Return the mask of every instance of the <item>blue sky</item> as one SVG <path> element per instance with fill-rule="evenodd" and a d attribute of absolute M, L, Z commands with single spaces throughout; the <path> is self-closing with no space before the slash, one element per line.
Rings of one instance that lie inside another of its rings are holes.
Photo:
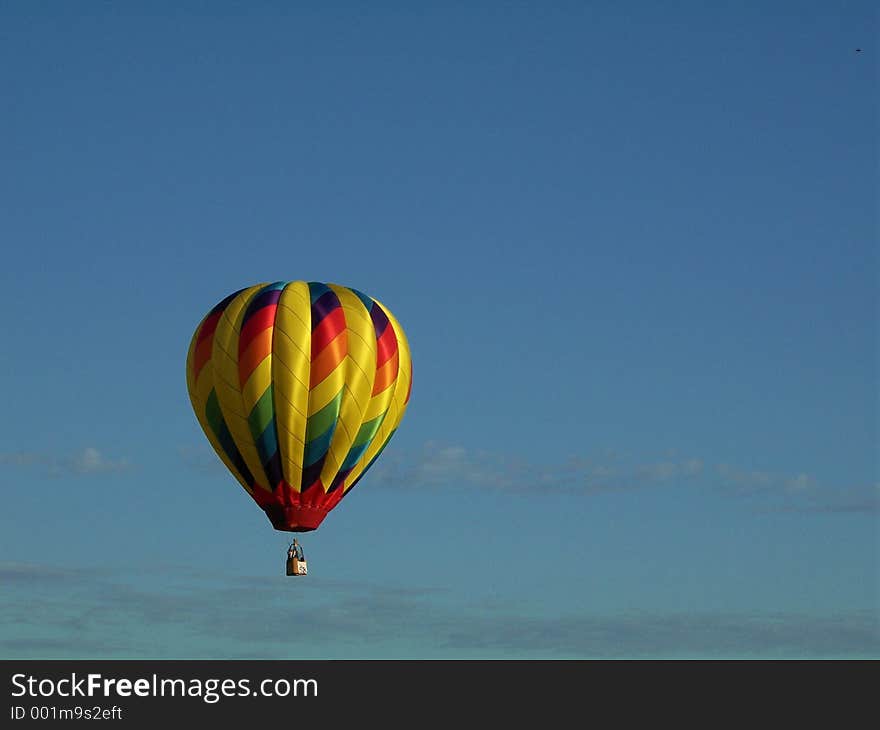
<path fill-rule="evenodd" d="M 401 658 L 828 657 L 880 655 L 877 436 L 877 14 L 872 3 L 321 3 L 6 3 L 0 9 L 0 230 L 5 331 L 0 353 L 3 416 L 0 420 L 0 656 L 7 658 Z M 361 289 L 389 306 L 407 332 L 415 367 L 412 398 L 400 430 L 360 486 L 304 541 L 311 574 L 305 581 L 282 576 L 287 534 L 275 531 L 211 451 L 188 404 L 184 367 L 189 337 L 210 306 L 241 286 L 282 279 L 333 282 Z"/>

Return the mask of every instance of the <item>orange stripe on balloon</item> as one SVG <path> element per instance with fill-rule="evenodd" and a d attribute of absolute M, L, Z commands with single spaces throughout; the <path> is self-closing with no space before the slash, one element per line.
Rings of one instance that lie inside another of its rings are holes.
<path fill-rule="evenodd" d="M 271 304 L 261 308 L 252 314 L 241 331 L 239 342 L 239 353 L 243 353 L 257 335 L 268 327 L 272 327 L 274 323 L 277 305 Z"/>
<path fill-rule="evenodd" d="M 213 337 L 208 337 L 200 340 L 196 347 L 193 358 L 193 370 L 194 380 L 197 380 L 202 369 L 211 358 L 212 353 Z"/>
<path fill-rule="evenodd" d="M 309 387 L 312 388 L 321 382 L 340 364 L 347 354 L 348 350 L 347 345 L 347 332 L 343 329 L 336 338 L 331 341 L 312 361 L 310 371 L 310 380 Z"/>
<path fill-rule="evenodd" d="M 241 355 L 239 359 L 239 364 L 240 386 L 243 388 L 247 380 L 260 363 L 271 353 L 273 333 L 274 329 L 270 327 L 255 335 L 246 349 Z"/>
<path fill-rule="evenodd" d="M 393 329 L 389 323 L 382 335 L 377 341 L 377 368 L 382 367 L 393 355 L 397 353 L 397 340 Z"/>
<path fill-rule="evenodd" d="M 390 386 L 397 379 L 399 364 L 399 354 L 396 350 L 391 358 L 382 367 L 378 369 L 376 373 L 372 395 L 380 393 Z"/>

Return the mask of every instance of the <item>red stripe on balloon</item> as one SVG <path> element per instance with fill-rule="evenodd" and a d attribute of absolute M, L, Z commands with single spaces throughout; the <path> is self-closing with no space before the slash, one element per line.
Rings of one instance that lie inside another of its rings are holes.
<path fill-rule="evenodd" d="M 197 339 L 197 345 L 202 343 L 205 340 L 212 337 L 216 329 L 218 323 L 223 314 L 223 310 L 212 312 L 206 319 L 205 319 L 199 331 Z"/>
<path fill-rule="evenodd" d="M 200 341 L 196 347 L 193 360 L 193 374 L 194 380 L 197 380 L 201 371 L 206 364 L 210 361 L 212 353 L 213 337 L 208 337 Z"/>
<path fill-rule="evenodd" d="M 343 308 L 339 307 L 327 315 L 323 319 L 315 328 L 312 333 L 311 352 L 313 359 L 341 333 L 345 330 L 345 320 Z"/>
<path fill-rule="evenodd" d="M 250 317 L 241 331 L 239 342 L 239 355 L 241 355 L 255 337 L 264 330 L 274 325 L 275 316 L 277 308 L 277 304 L 270 304 L 254 312 Z"/>
<path fill-rule="evenodd" d="M 377 340 L 377 368 L 381 368 L 396 353 L 398 348 L 396 336 L 392 326 L 388 326 L 382 334 Z"/>

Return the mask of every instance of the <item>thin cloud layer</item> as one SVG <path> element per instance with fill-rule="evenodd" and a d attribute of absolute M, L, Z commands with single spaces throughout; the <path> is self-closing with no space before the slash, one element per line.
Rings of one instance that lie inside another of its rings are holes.
<path fill-rule="evenodd" d="M 880 652 L 880 624 L 871 609 L 823 615 L 763 612 L 735 613 L 633 613 L 625 615 L 546 614 L 528 613 L 523 607 L 489 610 L 485 606 L 451 604 L 442 593 L 366 583 L 323 583 L 318 580 L 296 586 L 295 601 L 290 582 L 283 579 L 204 577 L 193 582 L 189 574 L 172 577 L 161 587 L 151 588 L 124 583 L 124 578 L 79 572 L 76 590 L 61 580 L 52 591 L 44 566 L 0 565 L 0 575 L 17 575 L 15 583 L 0 598 L 0 651 L 8 658 L 363 658 L 584 658 L 700 656 L 808 657 L 877 656 Z M 30 585 L 24 578 L 30 573 L 36 581 Z M 272 616 L 271 621 L 254 618 Z"/>
<path fill-rule="evenodd" d="M 375 481 L 392 486 L 414 488 L 459 486 L 476 486 L 526 492 L 539 488 L 566 493 L 582 494 L 633 489 L 676 480 L 688 480 L 700 475 L 704 468 L 702 460 L 695 458 L 629 464 L 609 453 L 601 457 L 575 457 L 553 464 L 536 463 L 514 456 L 427 441 L 420 451 L 408 454 L 387 454 L 371 469 Z"/>
<path fill-rule="evenodd" d="M 74 475 L 88 475 L 120 473 L 133 467 L 126 458 L 109 458 L 95 447 L 87 447 L 71 455 L 56 455 L 40 452 L 22 452 L 0 453 L 0 466 L 38 469 L 47 476 L 56 477 Z"/>
<path fill-rule="evenodd" d="M 877 512 L 880 507 L 876 485 L 841 488 L 824 485 L 807 473 L 780 474 L 740 468 L 726 463 L 709 466 L 703 459 L 693 456 L 655 460 L 628 460 L 611 453 L 593 457 L 576 457 L 553 464 L 540 464 L 517 457 L 428 441 L 420 450 L 408 453 L 388 453 L 372 468 L 371 477 L 374 483 L 402 489 L 465 487 L 492 488 L 525 493 L 538 488 L 559 493 L 588 495 L 638 489 L 694 485 L 736 497 L 764 500 L 764 508 L 819 512 Z"/>
<path fill-rule="evenodd" d="M 880 484 L 855 486 L 837 490 L 833 493 L 822 492 L 817 494 L 812 494 L 808 499 L 784 505 L 775 511 L 781 511 L 820 514 L 854 514 L 875 515 L 880 513 Z"/>

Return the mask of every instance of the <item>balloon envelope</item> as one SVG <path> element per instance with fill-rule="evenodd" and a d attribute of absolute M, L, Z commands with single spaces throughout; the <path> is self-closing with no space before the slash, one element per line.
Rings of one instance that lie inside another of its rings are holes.
<path fill-rule="evenodd" d="M 313 530 L 365 474 L 395 432 L 406 410 L 411 390 L 412 364 L 405 334 L 392 313 L 378 301 L 354 289 L 334 284 L 293 281 L 259 284 L 235 292 L 216 305 L 198 325 L 191 340 L 186 365 L 188 393 L 198 421 L 219 458 L 264 511 L 276 529 L 295 532 Z"/>

